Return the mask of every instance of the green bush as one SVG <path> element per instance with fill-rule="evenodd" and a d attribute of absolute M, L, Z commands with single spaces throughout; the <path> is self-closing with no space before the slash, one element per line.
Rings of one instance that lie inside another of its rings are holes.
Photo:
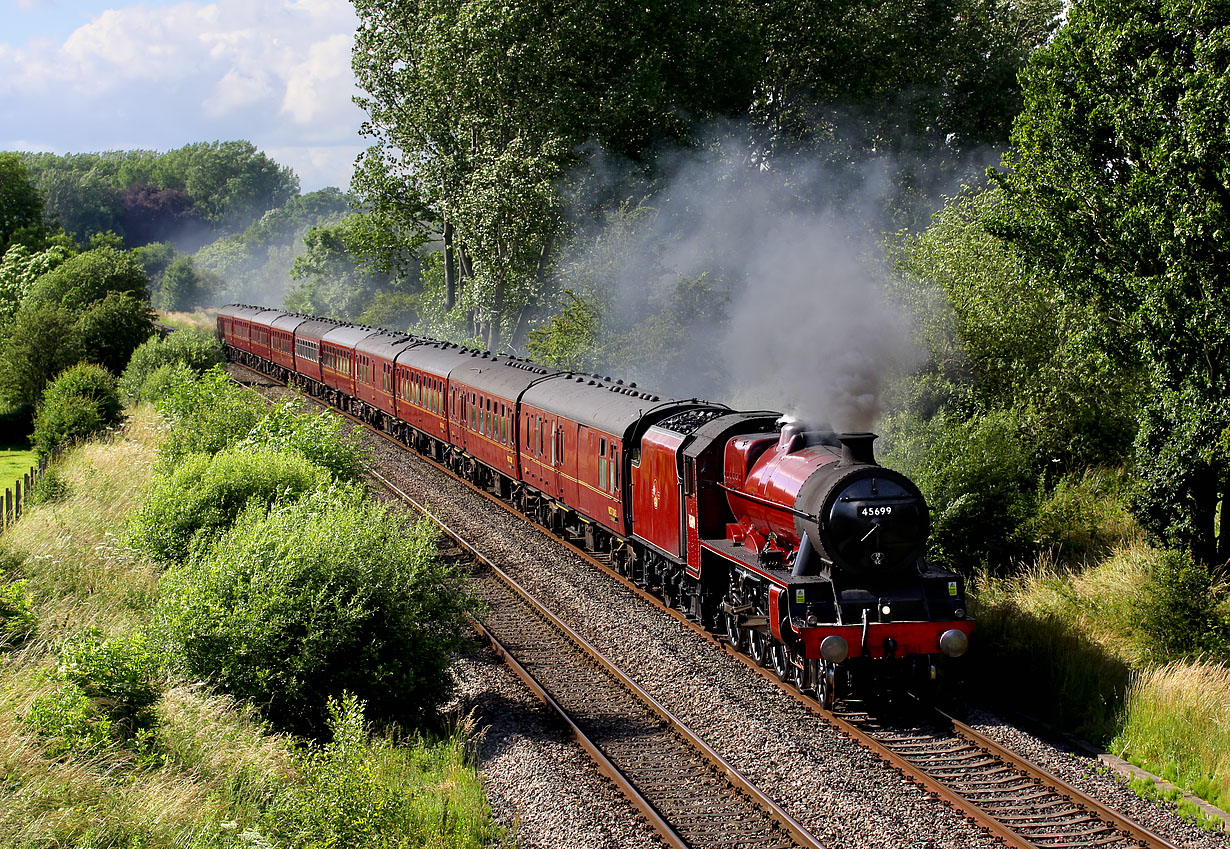
<path fill-rule="evenodd" d="M 66 637 L 59 649 L 59 662 L 50 676 L 54 686 L 50 692 L 39 697 L 25 718 L 25 724 L 46 740 L 53 754 L 73 753 L 85 754 L 109 742 L 146 747 L 151 739 L 150 731 L 156 720 L 154 706 L 161 694 L 161 671 L 159 662 L 143 634 L 137 633 L 107 640 L 96 629 Z"/>
<path fill-rule="evenodd" d="M 174 466 L 191 453 L 215 453 L 242 439 L 266 413 L 264 403 L 255 395 L 235 385 L 221 368 L 215 367 L 203 373 L 199 379 L 174 387 L 159 403 L 159 410 L 172 426 L 160 449 L 161 464 L 164 469 Z"/>
<path fill-rule="evenodd" d="M 220 344 L 213 332 L 197 329 L 184 329 L 163 337 L 154 336 L 148 339 L 135 349 L 119 381 L 120 389 L 125 397 L 132 403 L 147 399 L 141 397 L 140 393 L 145 382 L 156 369 L 172 363 L 180 363 L 199 374 L 224 361 Z"/>
<path fill-rule="evenodd" d="M 33 599 L 28 590 L 28 580 L 17 580 L 0 586 L 0 647 L 19 645 L 27 640 L 37 628 L 37 618 L 33 609 Z"/>
<path fill-rule="evenodd" d="M 134 401 L 159 404 L 182 385 L 196 381 L 197 374 L 189 367 L 179 362 L 172 362 L 161 365 L 150 374 L 141 385 Z"/>
<path fill-rule="evenodd" d="M 1151 565 L 1153 585 L 1140 602 L 1139 620 L 1142 632 L 1150 638 L 1160 661 L 1164 662 L 1177 657 L 1210 654 L 1224 656 L 1230 651 L 1230 622 L 1219 610 L 1219 603 L 1226 598 L 1225 587 L 1217 581 L 1209 565 L 1195 560 L 1182 552 L 1167 550 L 1160 552 Z"/>
<path fill-rule="evenodd" d="M 505 834 L 493 824 L 478 774 L 465 762 L 467 735 L 464 727 L 440 742 L 429 744 L 421 740 L 400 747 L 383 738 L 370 738 L 364 722 L 364 705 L 349 693 L 339 701 L 330 700 L 328 725 L 330 740 L 325 746 L 307 751 L 298 760 L 299 783 L 288 786 L 271 807 L 266 819 L 269 832 L 296 846 L 385 849 L 390 846 L 443 847 L 480 847 L 505 845 Z"/>
<path fill-rule="evenodd" d="M 298 456 L 263 450 L 227 451 L 215 455 L 201 454 L 191 455 L 169 474 L 155 479 L 143 502 L 131 519 L 129 540 L 159 561 L 182 561 L 194 545 L 206 542 L 230 525 L 250 501 L 256 501 L 263 510 L 279 500 L 294 499 L 303 493 L 328 484 L 330 476 L 326 470 Z"/>
<path fill-rule="evenodd" d="M 447 694 L 449 657 L 465 638 L 462 614 L 474 604 L 462 577 L 435 558 L 435 532 L 426 521 L 409 529 L 382 507 L 363 501 L 358 491 L 333 489 L 314 493 L 266 511 L 253 504 L 209 550 L 199 550 L 189 562 L 169 569 L 161 580 L 155 623 L 167 650 L 189 675 L 214 681 L 225 692 L 263 707 L 269 720 L 283 728 L 319 736 L 326 726 L 328 700 L 349 691 L 366 702 L 374 719 L 416 724 Z"/>
<path fill-rule="evenodd" d="M 251 448 L 293 452 L 329 470 L 340 480 L 357 480 L 362 470 L 362 465 L 368 458 L 368 454 L 361 444 L 362 440 L 358 432 L 347 432 L 342 418 L 332 413 L 300 412 L 297 402 L 287 401 L 276 406 L 237 444 L 236 449 Z"/>
<path fill-rule="evenodd" d="M 87 307 L 80 316 L 77 323 L 88 358 L 117 374 L 124 369 L 135 349 L 154 333 L 152 314 L 145 296 L 138 297 L 128 294 L 110 292 L 101 300 Z"/>
<path fill-rule="evenodd" d="M 1043 549 L 1050 552 L 1056 561 L 1078 564 L 1088 559 L 1104 556 L 1117 546 L 1140 534 L 1140 529 L 1131 516 L 1129 508 L 1129 480 L 1126 471 L 1092 470 L 1082 475 L 1063 476 L 1040 501 L 1035 512 L 1023 529 L 1024 535 Z"/>
<path fill-rule="evenodd" d="M 40 454 L 48 455 L 58 448 L 74 441 L 86 439 L 109 427 L 119 424 L 123 420 L 122 408 L 114 378 L 102 367 L 87 363 L 80 363 L 63 372 L 48 385 L 36 414 L 32 441 Z"/>

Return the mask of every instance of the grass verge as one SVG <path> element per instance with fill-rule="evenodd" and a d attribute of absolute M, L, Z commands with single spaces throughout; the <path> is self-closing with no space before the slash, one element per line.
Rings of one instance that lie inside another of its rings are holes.
<path fill-rule="evenodd" d="M 240 847 L 483 847 L 507 843 L 507 838 L 492 822 L 479 779 L 466 754 L 473 732 L 465 723 L 437 738 L 371 735 L 360 703 L 352 699 L 337 705 L 331 742 L 318 746 L 270 730 L 254 710 L 199 683 L 172 682 L 133 665 L 115 648 L 146 627 L 158 592 L 159 567 L 121 544 L 120 531 L 144 493 L 164 430 L 158 415 L 140 407 L 121 431 L 104 442 L 88 443 L 66 453 L 56 467 L 67 491 L 58 499 L 34 506 L 0 540 L 0 578 L 32 596 L 32 623 L 0 655 L 0 845 L 10 849 L 42 847 L 190 847 L 194 849 L 236 849 Z M 124 694 L 153 686 L 153 699 L 135 718 L 116 708 Z M 68 647 L 84 633 L 104 650 L 72 665 Z"/>

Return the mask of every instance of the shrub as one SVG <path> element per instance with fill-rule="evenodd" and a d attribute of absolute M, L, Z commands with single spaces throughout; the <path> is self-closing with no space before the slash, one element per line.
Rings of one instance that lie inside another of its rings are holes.
<path fill-rule="evenodd" d="M 280 499 L 290 499 L 329 483 L 328 471 L 298 456 L 262 450 L 249 451 L 191 455 L 170 474 L 155 480 L 142 504 L 134 514 L 130 527 L 130 541 L 159 561 L 177 561 L 185 559 L 197 539 L 204 542 L 229 526 L 251 500 L 266 509 Z"/>
<path fill-rule="evenodd" d="M 159 404 L 182 385 L 193 382 L 198 376 L 189 367 L 178 361 L 161 365 L 147 376 L 136 394 L 135 401 Z"/>
<path fill-rule="evenodd" d="M 1172 550 L 1158 552 L 1151 565 L 1152 585 L 1139 601 L 1140 628 L 1151 640 L 1161 661 L 1204 653 L 1223 654 L 1230 650 L 1230 622 L 1219 611 L 1219 602 L 1226 597 L 1225 587 L 1216 581 L 1208 564 L 1196 561 L 1186 554 Z"/>
<path fill-rule="evenodd" d="M 86 308 L 79 318 L 77 323 L 88 358 L 117 374 L 124 369 L 135 349 L 151 336 L 154 331 L 151 312 L 146 298 L 111 292 L 102 299 Z"/>
<path fill-rule="evenodd" d="M 335 489 L 313 493 L 298 501 L 280 504 L 268 513 L 252 505 L 210 549 L 199 551 L 188 563 L 171 568 L 162 578 L 156 624 L 167 651 L 191 675 L 215 681 L 225 692 L 263 706 L 269 720 L 283 728 L 319 735 L 325 728 L 328 699 L 348 690 L 367 703 L 374 719 L 418 722 L 447 693 L 450 655 L 464 640 L 462 614 L 474 604 L 461 576 L 435 558 L 435 532 L 425 521 L 409 530 L 381 507 L 362 500 L 357 491 Z"/>
<path fill-rule="evenodd" d="M 37 403 L 48 384 L 56 375 L 80 360 L 84 353 L 84 345 L 73 314 L 53 304 L 31 305 L 23 304 L 14 321 L 0 335 L 0 397 L 13 406 Z"/>
<path fill-rule="evenodd" d="M 105 369 L 93 364 L 81 363 L 68 369 L 48 385 L 36 414 L 32 440 L 39 453 L 45 456 L 64 445 L 89 438 L 107 428 L 119 424 L 123 418 L 122 409 L 114 379 Z"/>
<path fill-rule="evenodd" d="M 466 764 L 467 727 L 463 726 L 435 745 L 418 740 L 408 746 L 398 746 L 383 738 L 370 738 L 364 722 L 364 705 L 351 694 L 329 703 L 330 742 L 299 757 L 300 782 L 289 786 L 271 807 L 267 820 L 270 832 L 297 846 L 331 846 L 379 849 L 392 845 L 433 847 L 505 845 L 503 832 L 493 824 L 478 774 Z"/>
<path fill-rule="evenodd" d="M 293 452 L 329 470 L 340 480 L 356 480 L 360 475 L 363 462 L 369 458 L 361 443 L 361 436 L 356 432 L 346 432 L 344 422 L 341 417 L 331 413 L 302 413 L 295 402 L 289 400 L 274 407 L 237 445 L 237 449 L 254 448 Z"/>
<path fill-rule="evenodd" d="M 197 375 L 224 361 L 221 347 L 212 331 L 185 328 L 164 338 L 156 336 L 149 338 L 134 351 L 119 381 L 120 388 L 125 397 L 132 403 L 146 399 L 140 398 L 140 390 L 153 372 L 162 366 L 173 363 L 181 363 Z"/>
<path fill-rule="evenodd" d="M 85 754 L 109 742 L 145 746 L 150 738 L 149 731 L 155 721 L 154 705 L 160 696 L 160 666 L 144 635 L 137 633 L 107 640 L 97 629 L 68 636 L 60 646 L 58 664 L 50 676 L 54 687 L 35 701 L 25 719 L 26 724 L 47 741 L 52 754 L 76 753 Z"/>
<path fill-rule="evenodd" d="M 199 379 L 175 387 L 159 402 L 159 410 L 171 424 L 171 430 L 160 449 L 163 468 L 172 467 L 190 453 L 215 453 L 242 439 L 262 417 L 265 406 L 257 397 L 232 383 L 222 368 L 213 367 L 202 374 Z"/>
<path fill-rule="evenodd" d="M 28 581 L 18 580 L 0 586 L 0 647 L 14 646 L 24 642 L 33 634 L 37 625 L 37 618 L 33 610 L 33 599 L 28 591 Z"/>

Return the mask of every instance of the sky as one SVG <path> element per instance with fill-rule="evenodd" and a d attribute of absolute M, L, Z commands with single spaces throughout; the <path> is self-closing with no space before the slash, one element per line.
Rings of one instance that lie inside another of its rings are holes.
<path fill-rule="evenodd" d="M 366 145 L 357 132 L 365 114 L 350 100 L 357 92 L 349 61 L 356 20 L 350 0 L 218 0 L 214 2 L 145 2 L 123 6 L 113 0 L 0 0 L 0 150 L 48 151 L 60 154 L 128 149 L 171 150 L 190 143 L 247 139 L 279 163 L 294 168 L 305 192 L 328 186 L 348 187 L 355 157 Z"/>

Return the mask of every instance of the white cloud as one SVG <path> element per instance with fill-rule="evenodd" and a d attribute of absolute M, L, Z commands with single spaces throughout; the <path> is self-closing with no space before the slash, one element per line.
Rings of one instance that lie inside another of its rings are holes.
<path fill-rule="evenodd" d="M 219 0 L 213 3 L 184 2 L 161 8 L 135 6 L 104 11 L 60 43 L 35 40 L 21 47 L 0 44 L 0 129 L 0 149 L 12 149 L 21 138 L 44 137 L 55 150 L 100 150 L 131 145 L 163 149 L 197 141 L 245 137 L 269 152 L 280 149 L 296 159 L 278 159 L 300 171 L 306 188 L 324 184 L 308 178 L 310 171 L 325 183 L 346 185 L 363 114 L 350 102 L 355 90 L 349 55 L 356 21 L 349 0 Z"/>

